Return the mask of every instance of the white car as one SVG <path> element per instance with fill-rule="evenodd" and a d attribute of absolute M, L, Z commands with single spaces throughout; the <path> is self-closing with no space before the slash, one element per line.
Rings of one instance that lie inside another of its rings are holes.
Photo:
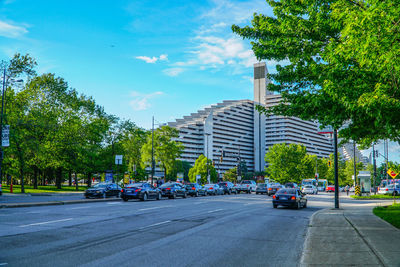
<path fill-rule="evenodd" d="M 318 194 L 318 191 L 316 187 L 312 185 L 305 185 L 302 189 L 302 193 L 307 194 Z"/>
<path fill-rule="evenodd" d="M 395 195 L 399 195 L 400 193 L 400 185 L 398 184 L 391 184 L 384 187 L 379 187 L 378 192 L 376 193 L 381 194 L 388 194 L 392 195 L 394 193 Z"/>

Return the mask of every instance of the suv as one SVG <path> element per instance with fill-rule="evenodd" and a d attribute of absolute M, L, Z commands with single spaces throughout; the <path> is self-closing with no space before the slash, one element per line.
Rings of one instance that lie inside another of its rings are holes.
<path fill-rule="evenodd" d="M 251 192 L 256 190 L 256 182 L 252 180 L 243 180 L 240 185 L 237 189 L 238 193 L 242 192 L 248 192 L 246 193 L 251 194 Z"/>
<path fill-rule="evenodd" d="M 233 183 L 229 182 L 221 182 L 217 184 L 222 188 L 223 188 L 224 192 L 224 194 L 229 194 L 233 193 L 236 194 L 237 192 L 236 188 Z"/>

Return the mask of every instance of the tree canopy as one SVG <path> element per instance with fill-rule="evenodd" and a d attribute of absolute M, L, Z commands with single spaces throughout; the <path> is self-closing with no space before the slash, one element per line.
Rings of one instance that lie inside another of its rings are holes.
<path fill-rule="evenodd" d="M 281 104 L 270 109 L 259 106 L 259 110 L 268 114 L 278 114 L 288 116 L 294 116 L 307 120 L 317 120 L 324 126 L 331 125 L 336 129 L 341 129 L 340 136 L 367 145 L 374 141 L 386 138 L 399 141 L 400 133 L 400 121 L 397 116 L 400 110 L 400 94 L 399 90 L 400 78 L 400 41 L 400 25 L 399 21 L 400 5 L 395 1 L 365 0 L 354 1 L 344 0 L 301 1 L 289 0 L 266 0 L 273 9 L 273 17 L 255 13 L 251 26 L 240 27 L 234 24 L 231 29 L 243 38 L 250 39 L 254 53 L 259 60 L 265 59 L 281 62 L 276 68 L 277 72 L 268 76 L 272 80 L 267 89 L 282 94 L 283 100 Z"/>

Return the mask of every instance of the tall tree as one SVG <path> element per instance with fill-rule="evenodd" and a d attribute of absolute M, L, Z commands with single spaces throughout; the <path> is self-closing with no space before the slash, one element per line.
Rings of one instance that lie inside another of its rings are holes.
<path fill-rule="evenodd" d="M 283 184 L 289 182 L 300 183 L 302 179 L 310 178 L 314 178 L 315 164 L 315 160 L 312 155 L 307 154 L 305 146 L 296 144 L 287 144 L 283 143 L 281 144 L 276 144 L 269 149 L 265 156 L 265 159 L 268 165 L 266 169 L 272 179 Z"/>
<path fill-rule="evenodd" d="M 306 120 L 317 120 L 324 125 L 331 125 L 336 129 L 343 127 L 340 132 L 340 136 L 368 145 L 373 141 L 385 138 L 398 141 L 400 136 L 400 120 L 396 117 L 400 110 L 400 95 L 399 90 L 400 79 L 399 48 L 400 30 L 399 21 L 400 6 L 391 1 L 367 0 L 353 1 L 339 0 L 306 1 L 284 0 L 266 0 L 273 9 L 274 16 L 255 14 L 251 26 L 240 27 L 236 25 L 232 26 L 233 31 L 242 37 L 252 40 L 253 51 L 258 59 L 281 61 L 287 63 L 276 67 L 277 73 L 268 75 L 272 82 L 268 89 L 282 94 L 283 100 L 281 104 L 267 110 L 263 107 L 257 107 L 263 113 L 296 116 Z"/>
<path fill-rule="evenodd" d="M 197 175 L 201 175 L 201 184 L 205 184 L 208 183 L 207 178 L 207 169 L 209 172 L 210 178 L 210 182 L 214 183 L 217 182 L 217 173 L 216 169 L 212 166 L 212 161 L 203 155 L 200 155 L 196 161 L 195 160 L 195 165 L 190 169 L 188 174 L 190 182 L 194 183 L 196 180 Z"/>

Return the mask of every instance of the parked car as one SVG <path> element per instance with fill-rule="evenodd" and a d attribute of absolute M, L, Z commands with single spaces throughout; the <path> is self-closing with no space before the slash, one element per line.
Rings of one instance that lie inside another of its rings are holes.
<path fill-rule="evenodd" d="M 148 183 L 133 183 L 135 184 L 130 184 L 121 190 L 121 197 L 123 201 L 127 201 L 130 199 L 139 199 L 143 201 L 145 201 L 149 199 L 155 199 L 160 200 L 162 196 L 160 190 L 157 188 Z"/>
<path fill-rule="evenodd" d="M 256 194 L 267 194 L 268 192 L 268 185 L 264 183 L 261 183 L 257 185 L 256 188 Z"/>
<path fill-rule="evenodd" d="M 335 192 L 335 185 L 328 185 L 326 189 L 326 192 Z"/>
<path fill-rule="evenodd" d="M 379 187 L 378 190 L 378 194 L 400 195 L 400 184 L 390 184 L 385 187 Z"/>
<path fill-rule="evenodd" d="M 297 188 L 281 188 L 273 197 L 273 208 L 277 208 L 279 206 L 284 206 L 291 207 L 299 209 L 303 207 L 306 208 L 307 206 L 307 199 L 305 195 Z"/>
<path fill-rule="evenodd" d="M 267 191 L 268 191 L 267 194 L 269 196 L 273 195 L 282 188 L 284 187 L 281 185 L 276 184 L 268 186 Z"/>
<path fill-rule="evenodd" d="M 199 184 L 195 183 L 190 183 L 185 186 L 186 188 L 187 194 L 191 196 L 197 197 L 199 196 L 199 192 L 201 188 L 201 186 Z"/>
<path fill-rule="evenodd" d="M 222 195 L 223 193 L 223 189 L 218 186 L 220 185 L 216 184 L 207 184 L 204 186 L 206 190 L 208 195 Z"/>
<path fill-rule="evenodd" d="M 186 198 L 187 196 L 187 192 L 185 188 L 182 184 L 174 182 L 170 183 L 166 183 L 160 186 L 159 188 L 163 197 L 167 197 L 171 199 L 175 199 L 177 197 L 181 197 Z"/>
<path fill-rule="evenodd" d="M 218 183 L 219 187 L 221 187 L 223 190 L 224 194 L 229 194 L 229 195 L 233 193 L 236 194 L 237 194 L 237 192 L 236 188 L 233 183 L 232 183 L 228 181 L 224 182 L 222 182 Z"/>
<path fill-rule="evenodd" d="M 302 190 L 302 193 L 307 194 L 318 194 L 318 189 L 313 185 L 305 185 Z"/>
<path fill-rule="evenodd" d="M 200 186 L 199 191 L 199 195 L 203 196 L 207 196 L 208 195 L 207 188 L 204 187 L 206 186 Z"/>
<path fill-rule="evenodd" d="M 114 183 L 99 183 L 87 189 L 84 194 L 86 198 L 105 198 L 111 196 L 115 196 L 119 198 L 121 194 L 121 187 Z"/>
<path fill-rule="evenodd" d="M 256 190 L 256 182 L 252 180 L 244 180 L 239 184 L 241 185 L 237 187 L 238 193 L 243 192 L 247 192 L 245 193 L 251 194 L 251 192 Z"/>
<path fill-rule="evenodd" d="M 298 188 L 298 185 L 296 183 L 290 182 L 288 183 L 287 183 L 284 185 L 286 189 L 287 188 Z"/>

